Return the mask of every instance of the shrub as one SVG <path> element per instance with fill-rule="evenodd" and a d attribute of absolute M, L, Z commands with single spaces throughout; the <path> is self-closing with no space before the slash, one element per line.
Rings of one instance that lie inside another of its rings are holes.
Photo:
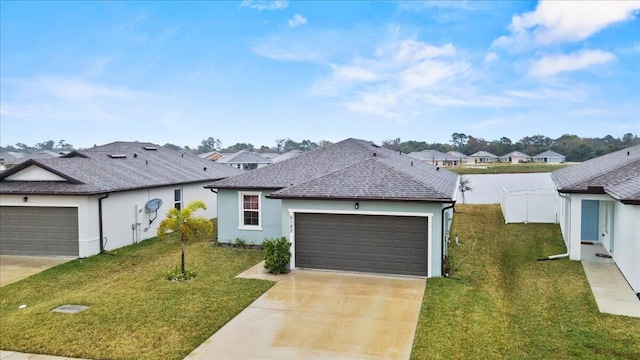
<path fill-rule="evenodd" d="M 176 266 L 164 271 L 164 275 L 167 280 L 176 281 L 181 281 L 190 280 L 196 277 L 196 271 L 191 269 L 186 268 L 183 274 L 181 266 Z"/>
<path fill-rule="evenodd" d="M 244 247 L 245 245 L 245 241 L 241 238 L 239 237 L 235 239 L 234 244 L 238 247 Z"/>
<path fill-rule="evenodd" d="M 265 260 L 265 268 L 270 272 L 274 274 L 288 273 L 288 267 L 291 257 L 290 249 L 291 243 L 287 241 L 286 237 L 279 237 L 281 238 L 269 239 L 265 239 L 263 243 L 263 248 Z"/>

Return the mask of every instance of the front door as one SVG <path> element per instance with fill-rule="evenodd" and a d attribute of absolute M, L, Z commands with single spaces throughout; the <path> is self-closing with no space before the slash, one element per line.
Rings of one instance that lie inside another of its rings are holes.
<path fill-rule="evenodd" d="M 598 241 L 599 202 L 598 200 L 582 200 L 581 209 L 581 240 L 592 241 Z"/>

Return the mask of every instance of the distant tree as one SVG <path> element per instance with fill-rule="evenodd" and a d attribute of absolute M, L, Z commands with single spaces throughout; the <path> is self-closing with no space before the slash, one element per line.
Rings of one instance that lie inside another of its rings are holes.
<path fill-rule="evenodd" d="M 205 153 L 213 151 L 220 149 L 221 145 L 221 141 L 218 139 L 214 139 L 216 138 L 209 137 L 209 138 L 202 140 L 201 144 L 198 146 L 197 151 L 198 154 Z"/>
<path fill-rule="evenodd" d="M 243 150 L 250 151 L 254 151 L 254 147 L 252 144 L 248 143 L 236 143 L 236 144 L 226 148 L 220 150 L 220 152 L 229 153 L 237 152 Z"/>
<path fill-rule="evenodd" d="M 461 176 L 459 185 L 459 189 L 461 193 L 463 204 L 467 204 L 466 203 L 465 193 L 472 190 L 473 188 L 469 185 L 471 185 L 471 182 L 469 178 L 464 176 Z"/>
<path fill-rule="evenodd" d="M 466 151 L 466 146 L 468 139 L 469 141 L 469 136 L 463 133 L 458 133 L 456 132 L 451 135 L 451 139 L 450 141 L 453 145 L 456 150 L 462 152 Z"/>
<path fill-rule="evenodd" d="M 326 140 L 322 140 L 318 142 L 318 147 L 320 148 L 328 146 L 333 145 L 333 142 Z"/>
<path fill-rule="evenodd" d="M 56 147 L 56 150 L 69 151 L 73 150 L 74 149 L 73 145 L 66 143 L 67 142 L 63 139 L 61 139 L 58 143 Z"/>
<path fill-rule="evenodd" d="M 37 143 L 34 147 L 35 149 L 40 151 L 47 150 L 53 150 L 55 143 L 53 140 L 49 140 L 42 143 Z"/>
<path fill-rule="evenodd" d="M 260 153 L 264 153 L 275 152 L 274 149 L 271 148 L 265 145 L 261 145 L 260 148 L 256 149 L 255 151 Z"/>
<path fill-rule="evenodd" d="M 291 140 L 287 138 L 285 139 L 278 139 L 274 142 L 276 142 L 276 151 L 277 153 L 281 153 L 284 152 L 285 144 Z"/>
<path fill-rule="evenodd" d="M 195 240 L 210 236 L 213 230 L 212 222 L 204 217 L 200 216 L 193 215 L 198 209 L 206 210 L 207 208 L 204 202 L 200 200 L 195 200 L 190 202 L 187 206 L 180 210 L 171 207 L 167 212 L 167 216 L 160 224 L 157 230 L 157 235 L 160 240 L 164 240 L 170 233 L 176 233 L 180 235 L 181 241 L 181 272 L 184 277 L 186 271 L 185 258 L 185 249 L 187 241 Z"/>
<path fill-rule="evenodd" d="M 170 143 L 166 143 L 162 146 L 165 148 L 173 150 L 182 150 L 184 149 L 180 146 Z"/>
<path fill-rule="evenodd" d="M 396 138 L 394 139 L 383 140 L 382 142 L 382 146 L 389 149 L 395 150 L 399 150 L 399 147 L 401 143 L 401 139 L 399 138 Z"/>
<path fill-rule="evenodd" d="M 316 143 L 309 140 L 302 140 L 300 143 L 299 150 L 304 151 L 310 151 L 314 150 L 318 148 L 318 146 Z"/>

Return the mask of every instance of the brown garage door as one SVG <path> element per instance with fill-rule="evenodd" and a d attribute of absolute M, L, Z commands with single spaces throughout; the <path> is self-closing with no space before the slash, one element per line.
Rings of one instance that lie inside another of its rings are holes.
<path fill-rule="evenodd" d="M 427 217 L 417 217 L 364 215 L 327 214 L 296 213 L 295 218 L 295 258 L 297 267 L 378 273 L 427 276 Z"/>
<path fill-rule="evenodd" d="M 0 254 L 7 255 L 59 256 L 79 256 L 78 232 L 78 208 L 44 207 L 19 207 L 1 206 L 0 211 Z"/>

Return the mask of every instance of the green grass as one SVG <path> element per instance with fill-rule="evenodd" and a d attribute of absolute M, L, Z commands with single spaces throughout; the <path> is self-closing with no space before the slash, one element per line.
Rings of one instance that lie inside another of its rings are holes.
<path fill-rule="evenodd" d="M 0 348 L 6 350 L 95 359 L 182 359 L 201 343 L 272 286 L 273 282 L 234 278 L 237 274 L 262 260 L 260 251 L 213 247 L 208 241 L 188 244 L 186 252 L 186 267 L 196 269 L 198 274 L 194 280 L 182 282 L 170 282 L 163 278 L 163 271 L 180 263 L 180 248 L 178 239 L 168 239 L 162 243 L 154 239 L 117 250 L 114 256 L 102 255 L 72 261 L 0 289 Z M 90 309 L 78 314 L 51 313 L 52 309 L 65 304 L 89 305 Z M 27 304 L 26 308 L 18 310 L 20 304 Z"/>
<path fill-rule="evenodd" d="M 446 169 L 462 175 L 463 174 L 484 174 L 507 173 L 532 173 L 549 172 L 569 166 L 571 166 L 566 164 L 555 164 L 533 163 L 522 163 L 518 164 L 506 163 L 485 163 L 477 165 L 480 167 L 474 167 L 474 165 L 464 165 L 461 167 L 456 167 L 446 168 Z M 479 168 L 481 167 L 487 167 L 485 168 Z"/>
<path fill-rule="evenodd" d="M 535 261 L 541 257 L 566 252 L 558 226 L 551 224 L 505 224 L 498 205 L 460 205 L 454 219 L 452 234 L 458 234 L 462 243 L 459 247 L 452 243 L 450 250 L 454 272 L 451 278 L 436 278 L 428 280 L 412 354 L 412 359 L 640 359 L 640 319 L 599 313 L 580 262 L 567 260 Z"/>

